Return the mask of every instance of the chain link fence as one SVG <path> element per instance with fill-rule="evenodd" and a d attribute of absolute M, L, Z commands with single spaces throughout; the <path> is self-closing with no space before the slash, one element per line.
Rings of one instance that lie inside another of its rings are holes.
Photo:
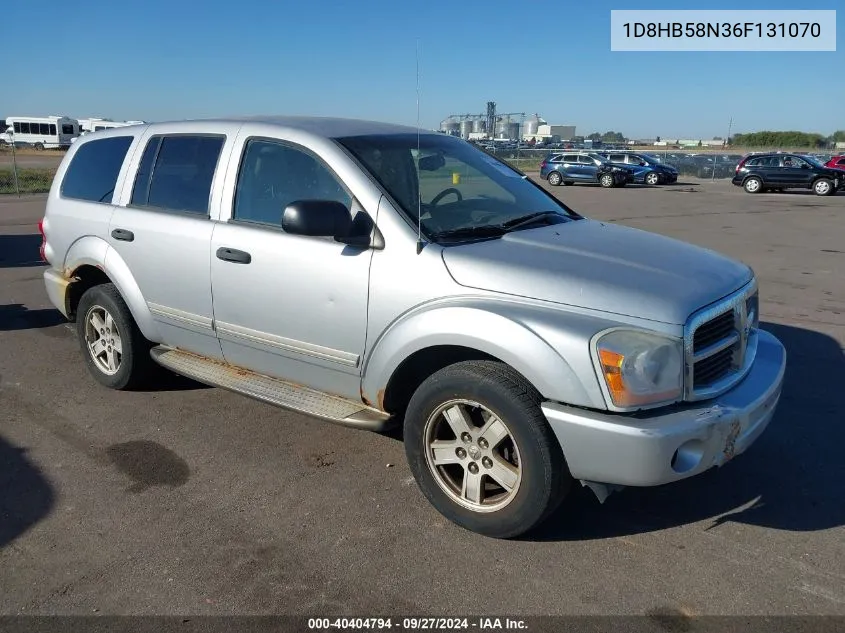
<path fill-rule="evenodd" d="M 64 152 L 47 150 L 39 151 L 27 148 L 17 148 L 5 143 L 0 145 L 0 194 L 13 194 L 18 195 L 48 192 Z"/>
<path fill-rule="evenodd" d="M 829 150 L 825 152 L 803 148 L 735 148 L 694 148 L 678 149 L 657 146 L 635 147 L 623 150 L 602 148 L 590 150 L 560 147 L 535 148 L 527 146 L 503 146 L 493 147 L 486 145 L 486 151 L 506 161 L 518 169 L 527 173 L 538 172 L 541 161 L 550 154 L 571 151 L 588 151 L 618 153 L 622 151 L 648 155 L 663 163 L 671 165 L 677 169 L 680 176 L 699 180 L 732 178 L 742 156 L 752 151 L 785 151 L 811 155 L 824 164 L 835 154 Z M 48 192 L 59 163 L 64 155 L 64 151 L 54 150 L 39 151 L 29 148 L 14 148 L 7 144 L 0 144 L 0 194 L 27 194 Z"/>

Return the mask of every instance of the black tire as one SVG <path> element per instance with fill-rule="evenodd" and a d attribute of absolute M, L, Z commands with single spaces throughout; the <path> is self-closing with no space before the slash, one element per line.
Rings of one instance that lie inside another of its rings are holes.
<path fill-rule="evenodd" d="M 130 390 L 146 384 L 152 373 L 154 362 L 150 356 L 151 343 L 144 338 L 137 326 L 126 304 L 113 284 L 102 284 L 89 289 L 81 296 L 76 313 L 77 336 L 89 371 L 98 382 L 107 387 L 117 390 Z M 89 338 L 87 325 L 92 311 L 98 309 L 105 310 L 112 318 L 120 340 L 122 350 L 116 372 L 111 374 L 105 372 L 94 359 L 88 345 Z"/>
<path fill-rule="evenodd" d="M 615 180 L 612 174 L 602 174 L 599 178 L 599 182 L 602 187 L 607 188 L 611 188 L 616 185 Z"/>
<path fill-rule="evenodd" d="M 548 176 L 548 181 L 550 185 L 555 186 L 559 186 L 562 181 L 562 177 L 560 173 L 556 171 L 551 171 Z"/>
<path fill-rule="evenodd" d="M 659 175 L 655 172 L 650 172 L 645 176 L 644 183 L 647 185 L 653 186 L 656 185 L 661 184 L 661 179 Z"/>
<path fill-rule="evenodd" d="M 827 178 L 819 178 L 813 182 L 813 191 L 816 195 L 823 196 L 831 195 L 835 193 L 835 188 L 833 182 Z"/>
<path fill-rule="evenodd" d="M 44 150 L 45 149 L 43 144 L 39 142 L 38 142 L 34 144 L 34 149 L 40 151 Z"/>
<path fill-rule="evenodd" d="M 761 179 L 755 176 L 753 176 L 746 179 L 743 183 L 743 187 L 746 192 L 752 194 L 761 193 L 764 189 L 763 184 Z"/>
<path fill-rule="evenodd" d="M 511 538 L 524 533 L 535 527 L 557 508 L 570 489 L 572 481 L 562 450 L 540 408 L 541 396 L 523 377 L 502 363 L 491 361 L 466 361 L 449 366 L 437 372 L 424 381 L 411 398 L 405 414 L 404 431 L 405 450 L 410 468 L 423 494 L 442 515 L 463 528 L 494 538 Z M 509 502 L 499 509 L 483 512 L 461 505 L 448 494 L 437 480 L 426 456 L 428 452 L 426 433 L 429 420 L 439 407 L 455 399 L 463 399 L 477 403 L 494 412 L 504 423 L 515 446 L 521 469 L 521 479 Z"/>

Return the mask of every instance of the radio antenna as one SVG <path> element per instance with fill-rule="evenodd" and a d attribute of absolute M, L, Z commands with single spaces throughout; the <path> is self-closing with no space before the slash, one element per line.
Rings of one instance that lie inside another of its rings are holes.
<path fill-rule="evenodd" d="M 419 162 L 420 156 L 420 83 L 419 60 L 419 37 L 416 41 L 416 95 L 417 117 L 417 159 Z M 421 193 L 419 185 L 419 171 L 418 173 L 417 199 L 418 207 L 418 238 L 416 248 L 417 255 L 421 253 L 424 245 L 421 235 Z"/>

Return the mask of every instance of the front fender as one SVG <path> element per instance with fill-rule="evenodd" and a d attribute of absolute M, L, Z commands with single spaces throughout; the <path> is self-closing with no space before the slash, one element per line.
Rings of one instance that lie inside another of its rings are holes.
<path fill-rule="evenodd" d="M 597 319 L 513 302 L 476 298 L 439 300 L 419 307 L 396 320 L 379 337 L 365 360 L 362 383 L 363 396 L 370 402 L 378 402 L 392 375 L 404 360 L 416 352 L 435 346 L 463 346 L 493 356 L 517 370 L 547 399 L 601 410 L 607 408 L 589 354 L 589 338 L 609 323 Z"/>

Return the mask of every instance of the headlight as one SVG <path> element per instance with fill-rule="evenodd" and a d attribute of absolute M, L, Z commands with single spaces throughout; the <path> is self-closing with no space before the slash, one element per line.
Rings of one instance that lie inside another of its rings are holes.
<path fill-rule="evenodd" d="M 683 360 L 681 340 L 634 330 L 613 330 L 599 337 L 596 343 L 597 362 L 613 404 L 620 409 L 673 401 L 681 398 L 683 386 Z"/>

